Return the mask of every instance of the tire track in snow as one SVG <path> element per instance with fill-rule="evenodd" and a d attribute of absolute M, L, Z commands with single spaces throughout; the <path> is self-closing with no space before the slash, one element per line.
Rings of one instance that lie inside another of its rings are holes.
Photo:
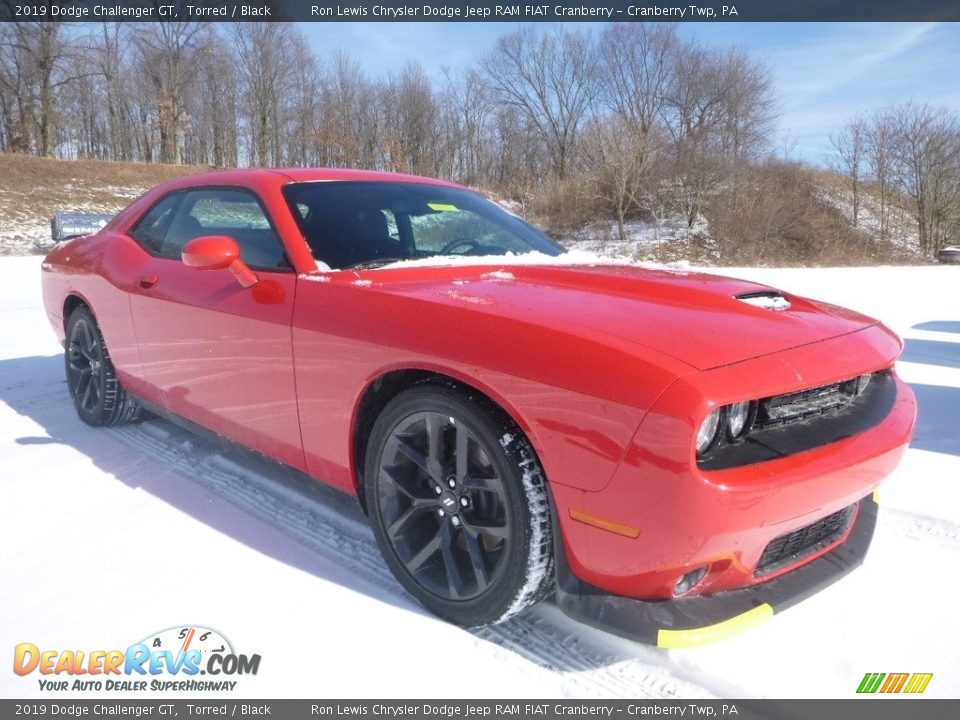
<path fill-rule="evenodd" d="M 412 612 L 424 612 L 403 590 L 384 565 L 367 521 L 354 499 L 307 479 L 249 451 L 230 445 L 224 447 L 164 420 L 151 419 L 140 424 L 107 430 L 135 449 L 259 519 L 332 562 L 346 568 L 372 586 L 408 603 Z M 529 661 L 562 675 L 564 693 L 572 697 L 710 697 L 715 694 L 693 674 L 673 665 L 667 653 L 640 645 L 631 653 L 610 646 L 625 644 L 567 618 L 549 603 L 543 603 L 500 625 L 470 630 L 477 639 L 501 648 L 506 662 Z M 960 527 L 948 520 L 881 506 L 880 527 L 902 536 L 954 546 L 960 544 Z"/>
<path fill-rule="evenodd" d="M 412 612 L 425 612 L 402 589 L 383 562 L 365 517 L 354 499 L 236 446 L 225 447 L 164 420 L 150 418 L 142 423 L 103 430 L 121 442 L 262 521 L 329 560 L 344 567 L 374 587 L 408 603 Z M 611 649 L 606 635 L 566 618 L 556 608 L 544 603 L 500 625 L 471 630 L 481 648 L 489 652 L 489 644 L 501 649 L 507 662 L 531 662 L 562 675 L 563 692 L 572 697 L 688 698 L 714 696 L 701 684 L 670 669 L 668 657 L 664 652 L 638 645 L 637 651 L 644 659 Z"/>
<path fill-rule="evenodd" d="M 564 675 L 563 690 L 569 697 L 668 698 L 706 698 L 715 696 L 700 683 L 688 680 L 669 669 L 669 661 L 663 651 L 637 645 L 637 655 L 649 657 L 650 663 L 629 654 L 616 652 L 605 646 L 603 633 L 569 619 L 550 603 L 541 603 L 521 616 L 500 625 L 477 629 L 473 632 L 478 636 L 534 662 Z"/>
<path fill-rule="evenodd" d="M 248 468 L 229 456 L 244 450 L 222 450 L 215 444 L 163 420 L 151 420 L 141 424 L 106 430 L 121 437 L 125 444 L 151 456 L 187 479 L 213 492 L 222 499 L 259 519 L 326 558 L 348 566 L 358 576 L 377 587 L 401 596 L 402 590 L 376 555 L 371 556 L 371 550 L 376 551 L 375 542 L 358 508 L 344 507 L 355 504 L 345 497 L 334 497 L 338 491 L 318 487 L 315 494 L 327 496 L 310 503 L 311 488 L 296 486 L 295 474 L 277 466 L 278 479 L 268 477 Z M 269 463 L 264 459 L 252 457 L 248 460 L 255 465 Z M 338 504 L 342 506 L 339 512 L 333 508 Z M 357 518 L 350 519 L 351 509 Z"/>
<path fill-rule="evenodd" d="M 918 540 L 936 542 L 942 546 L 956 550 L 960 544 L 960 525 L 944 518 L 940 518 L 927 515 L 899 509 L 881 504 L 878 522 L 878 528 L 893 530 L 896 534 Z"/>
<path fill-rule="evenodd" d="M 108 434 L 137 453 L 136 465 L 148 470 L 155 463 L 261 520 L 326 559 L 346 569 L 375 588 L 408 604 L 412 612 L 424 612 L 400 587 L 382 561 L 365 517 L 354 499 L 238 447 L 210 441 L 164 420 L 150 419 L 139 424 L 96 431 Z M 548 601 L 503 624 L 472 631 L 481 652 L 495 652 L 509 663 L 532 662 L 560 675 L 564 694 L 573 697 L 632 697 L 637 698 L 706 697 L 728 694 L 732 690 L 699 675 L 662 651 L 644 646 L 628 647 L 629 643 L 570 620 Z M 932 540 L 953 548 L 960 544 L 960 526 L 948 520 L 881 506 L 880 529 L 918 540 Z M 59 406 L 65 417 L 72 417 L 72 408 L 65 397 L 62 381 L 40 382 L 33 380 L 18 388 L 18 406 Z"/>

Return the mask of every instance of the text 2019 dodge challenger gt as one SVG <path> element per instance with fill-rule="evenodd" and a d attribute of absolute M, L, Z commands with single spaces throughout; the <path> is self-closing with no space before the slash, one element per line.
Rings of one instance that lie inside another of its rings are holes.
<path fill-rule="evenodd" d="M 520 219 L 465 188 L 425 178 L 364 172 L 296 169 L 218 172 L 170 182 L 143 195 L 98 233 L 59 244 L 42 263 L 46 312 L 64 347 L 69 389 L 81 419 L 96 426 L 132 421 L 142 409 L 185 420 L 360 497 L 387 563 L 404 587 L 432 612 L 468 627 L 503 620 L 555 590 L 560 607 L 577 618 L 627 636 L 672 647 L 712 638 L 790 604 L 859 564 L 872 535 L 877 511 L 870 495 L 897 463 L 915 425 L 915 399 L 893 369 L 902 344 L 888 328 L 862 315 L 747 282 L 713 276 L 618 266 L 578 266 L 563 262 L 563 250 Z"/>

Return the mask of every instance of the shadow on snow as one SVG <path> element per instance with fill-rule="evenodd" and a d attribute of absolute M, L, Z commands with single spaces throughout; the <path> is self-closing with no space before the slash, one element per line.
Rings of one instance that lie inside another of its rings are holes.
<path fill-rule="evenodd" d="M 234 444 L 201 437 L 166 420 L 148 415 L 136 424 L 115 428 L 92 428 L 78 420 L 65 386 L 62 355 L 0 360 L 0 400 L 41 427 L 47 435 L 15 437 L 16 444 L 43 446 L 59 443 L 74 448 L 92 460 L 97 467 L 129 487 L 142 489 L 169 505 L 258 552 L 313 575 L 408 611 L 430 616 L 405 593 L 384 564 L 364 514 L 354 498 Z M 573 687 L 591 688 L 590 675 L 578 679 L 578 672 L 589 672 L 629 663 L 615 678 L 605 678 L 615 696 L 628 694 L 635 683 L 657 678 L 668 696 L 676 681 L 690 682 L 684 669 L 676 666 L 663 651 L 601 634 L 596 638 L 588 628 L 562 616 L 549 599 L 540 606 L 498 625 L 470 630 L 473 635 L 550 670 L 564 673 Z M 234 507 L 208 502 L 213 493 Z"/>

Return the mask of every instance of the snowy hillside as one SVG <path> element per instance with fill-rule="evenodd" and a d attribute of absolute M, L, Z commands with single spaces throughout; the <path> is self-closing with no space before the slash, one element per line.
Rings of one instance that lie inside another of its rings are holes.
<path fill-rule="evenodd" d="M 685 220 L 678 215 L 671 215 L 657 220 L 638 221 L 625 223 L 625 241 L 620 240 L 616 221 L 598 221 L 562 235 L 559 240 L 568 250 L 589 252 L 632 259 L 641 262 L 657 262 L 688 261 L 693 258 L 700 258 L 709 264 L 715 264 L 720 258 L 710 232 L 707 219 L 700 215 L 692 228 L 688 228 Z"/>
<path fill-rule="evenodd" d="M 206 167 L 96 161 L 92 160 L 70 161 L 0 153 L 0 256 L 45 253 L 51 245 L 50 219 L 56 212 L 70 212 L 115 214 L 146 190 L 164 181 L 210 169 Z"/>
<path fill-rule="evenodd" d="M 229 697 L 755 697 L 852 697 L 865 672 L 933 672 L 926 696 L 958 697 L 960 681 L 954 571 L 960 561 L 960 270 L 952 267 L 724 270 L 877 315 L 907 339 L 900 371 L 920 398 L 920 420 L 916 438 L 898 472 L 882 488 L 878 534 L 864 566 L 838 584 L 752 630 L 718 644 L 692 650 L 664 651 L 624 641 L 573 622 L 547 602 L 501 626 L 469 632 L 432 618 L 403 593 L 379 557 L 371 532 L 353 501 L 321 487 L 312 487 L 243 451 L 225 451 L 157 418 L 124 428 L 95 430 L 80 423 L 68 400 L 61 353 L 40 306 L 39 257 L 0 257 L 0 454 L 3 458 L 0 493 L 0 697 L 42 696 L 35 674 L 21 678 L 9 670 L 13 646 L 27 641 L 45 649 L 119 649 L 161 630 L 190 623 L 215 628 L 240 652 L 263 656 L 258 675 L 242 677 Z"/>

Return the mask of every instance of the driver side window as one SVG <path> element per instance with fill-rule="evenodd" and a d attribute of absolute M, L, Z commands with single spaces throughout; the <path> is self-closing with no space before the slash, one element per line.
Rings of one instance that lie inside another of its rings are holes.
<path fill-rule="evenodd" d="M 182 196 L 182 193 L 175 193 L 165 197 L 152 207 L 137 223 L 128 234 L 150 251 L 155 253 L 159 252 L 165 235 Z"/>
<path fill-rule="evenodd" d="M 229 236 L 237 241 L 243 261 L 252 268 L 266 270 L 289 268 L 282 245 L 258 200 L 251 192 L 237 188 L 211 188 L 186 191 L 168 226 L 159 251 L 159 255 L 173 259 L 180 259 L 183 247 L 190 241 L 198 237 L 213 235 Z"/>

